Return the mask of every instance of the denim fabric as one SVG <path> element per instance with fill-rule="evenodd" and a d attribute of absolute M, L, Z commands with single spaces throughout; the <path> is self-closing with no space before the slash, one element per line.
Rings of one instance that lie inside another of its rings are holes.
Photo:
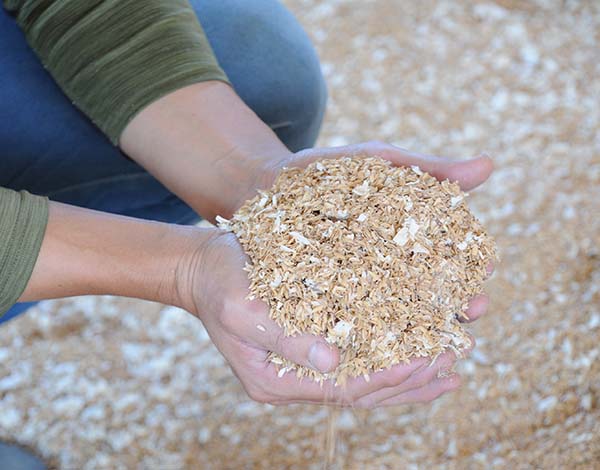
<path fill-rule="evenodd" d="M 184 224 L 193 223 L 199 219 L 192 210 L 137 164 L 124 156 L 65 96 L 28 46 L 13 18 L 0 8 L 0 44 L 4 45 L 0 59 L 0 186 L 48 196 L 53 200 L 99 210 L 147 219 Z M 290 12 L 276 0 L 191 0 L 218 60 L 239 95 L 264 122 L 271 126 L 283 142 L 293 151 L 313 146 L 320 128 L 326 105 L 326 90 L 317 55 L 305 32 Z M 26 309 L 30 304 L 14 306 L 0 321 L 5 321 Z"/>
<path fill-rule="evenodd" d="M 2 465 L 1 469 L 12 470 L 45 470 L 47 467 L 40 459 L 27 451 L 27 450 L 16 445 L 7 444 L 0 442 L 0 462 Z"/>

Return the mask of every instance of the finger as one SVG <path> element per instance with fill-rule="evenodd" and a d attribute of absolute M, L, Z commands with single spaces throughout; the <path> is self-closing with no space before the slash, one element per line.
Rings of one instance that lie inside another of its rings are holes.
<path fill-rule="evenodd" d="M 229 362 L 234 373 L 238 378 L 250 398 L 261 403 L 267 403 L 272 405 L 329 403 L 328 397 L 333 396 L 329 390 L 333 390 L 333 381 L 327 381 L 321 384 L 311 380 L 297 378 L 295 373 L 291 371 L 281 377 L 277 368 L 273 363 L 267 362 L 267 352 L 238 342 Z M 300 385 L 302 390 L 298 391 Z"/>
<path fill-rule="evenodd" d="M 395 366 L 390 369 L 372 374 L 367 382 L 362 376 L 350 379 L 343 385 L 334 386 L 333 380 L 328 380 L 321 384 L 306 378 L 299 380 L 293 370 L 279 377 L 276 369 L 271 363 L 267 367 L 262 380 L 268 383 L 269 388 L 274 391 L 283 402 L 290 403 L 312 403 L 350 405 L 359 398 L 378 389 L 396 384 L 406 380 L 415 372 L 427 366 L 431 359 L 427 358 L 418 358 L 407 364 L 402 364 Z"/>
<path fill-rule="evenodd" d="M 267 361 L 268 352 L 241 342 L 235 338 L 217 345 L 221 351 L 228 359 L 234 373 L 238 378 L 251 398 L 257 401 L 270 404 L 307 403 L 324 402 L 323 397 L 329 396 L 328 388 L 333 388 L 333 384 L 330 380 L 322 384 L 305 378 L 300 380 L 292 370 L 281 377 L 277 367 L 272 363 Z M 310 399 L 317 396 L 319 399 Z"/>
<path fill-rule="evenodd" d="M 428 403 L 438 398 L 442 395 L 448 392 L 453 391 L 459 388 L 461 384 L 461 378 L 457 373 L 452 375 L 434 380 L 422 388 L 412 390 L 398 395 L 378 403 L 376 407 L 387 407 L 415 403 Z"/>
<path fill-rule="evenodd" d="M 458 321 L 465 322 L 471 322 L 476 320 L 482 316 L 486 313 L 489 305 L 489 298 L 486 294 L 482 294 L 472 298 L 469 302 L 469 306 L 465 313 L 468 318 L 460 317 Z"/>
<path fill-rule="evenodd" d="M 270 350 L 299 365 L 307 367 L 322 373 L 326 373 L 335 370 L 339 363 L 339 350 L 334 346 L 329 344 L 322 338 L 311 335 L 301 335 L 292 337 L 286 336 L 280 331 L 271 335 L 267 343 Z"/>
<path fill-rule="evenodd" d="M 415 153 L 406 151 L 397 147 L 389 146 L 390 148 L 384 148 L 379 155 L 397 165 L 402 166 L 417 166 L 422 170 L 430 174 L 439 180 L 443 180 L 447 179 L 453 182 L 457 182 L 464 191 L 469 190 L 478 186 L 487 180 L 493 170 L 493 161 L 489 156 L 484 155 L 469 159 L 456 161 L 445 158 Z"/>
<path fill-rule="evenodd" d="M 370 374 L 367 379 L 362 376 L 349 379 L 343 386 L 338 387 L 336 398 L 339 403 L 352 403 L 364 396 L 386 387 L 392 387 L 404 382 L 417 373 L 427 367 L 432 358 L 422 357 L 411 360 L 408 364 L 402 363 L 387 369 Z"/>
<path fill-rule="evenodd" d="M 451 160 L 447 158 L 417 153 L 391 145 L 379 142 L 367 142 L 360 144 L 320 149 L 312 149 L 304 153 L 300 152 L 297 156 L 296 164 L 303 166 L 315 160 L 329 158 L 338 158 L 342 156 L 354 156 L 365 155 L 378 156 L 387 160 L 398 166 L 416 166 L 440 180 L 448 179 L 459 184 L 463 190 L 470 190 L 483 183 L 489 177 L 493 170 L 493 162 L 489 156 L 483 155 L 467 160 Z"/>
<path fill-rule="evenodd" d="M 376 406 L 376 404 L 387 399 L 408 391 L 421 388 L 438 378 L 440 374 L 445 374 L 451 369 L 456 361 L 456 355 L 450 351 L 442 354 L 431 364 L 421 369 L 406 380 L 390 387 L 382 388 L 359 399 L 356 403 L 357 406 L 370 407 Z"/>
<path fill-rule="evenodd" d="M 339 362 L 339 353 L 337 348 L 328 345 L 323 338 L 311 335 L 285 336 L 284 331 L 269 315 L 269 306 L 264 302 L 258 299 L 250 300 L 246 298 L 249 286 L 249 281 L 246 273 L 241 269 L 249 260 L 236 239 L 232 237 L 229 241 L 229 249 L 228 256 L 241 268 L 233 271 L 229 279 L 230 289 L 225 298 L 230 299 L 222 309 L 223 314 L 218 318 L 222 328 L 229 333 L 248 345 L 267 351 L 272 351 L 295 363 L 323 372 L 328 372 L 336 368 Z"/>
<path fill-rule="evenodd" d="M 335 346 L 330 345 L 321 337 L 305 334 L 294 336 L 286 336 L 283 329 L 273 320 L 269 316 L 268 307 L 264 302 L 253 300 L 246 303 L 239 315 L 235 315 L 235 319 L 228 327 L 239 339 L 255 347 L 274 352 L 295 363 L 325 373 L 334 370 L 339 362 L 339 352 Z"/>
<path fill-rule="evenodd" d="M 494 170 L 493 162 L 489 156 L 481 156 L 473 159 L 456 162 L 449 165 L 445 168 L 441 168 L 433 176 L 439 179 L 446 179 L 458 183 L 463 191 L 467 191 L 477 187 L 486 181 Z"/>
<path fill-rule="evenodd" d="M 282 375 L 276 366 L 272 363 L 265 362 L 260 370 L 256 370 L 254 374 L 255 381 L 257 376 L 267 391 L 268 390 L 272 397 L 272 403 L 277 404 L 308 403 L 306 404 L 330 404 L 335 402 L 336 389 L 333 380 L 326 380 L 320 383 L 307 377 L 298 378 L 294 369 Z"/>

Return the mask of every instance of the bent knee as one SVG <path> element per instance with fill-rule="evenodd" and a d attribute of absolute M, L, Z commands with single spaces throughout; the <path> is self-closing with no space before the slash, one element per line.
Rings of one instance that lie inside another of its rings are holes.
<path fill-rule="evenodd" d="M 196 0 L 193 4 L 219 62 L 239 95 L 256 114 L 276 131 L 288 146 L 294 150 L 314 144 L 326 108 L 327 93 L 317 54 L 307 34 L 292 14 L 276 0 L 259 0 L 248 2 L 244 0 L 200 1 Z"/>

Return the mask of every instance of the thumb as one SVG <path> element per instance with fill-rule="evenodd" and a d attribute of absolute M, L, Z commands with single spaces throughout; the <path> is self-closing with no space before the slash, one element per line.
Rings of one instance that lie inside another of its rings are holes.
<path fill-rule="evenodd" d="M 266 351 L 271 351 L 295 363 L 324 373 L 334 370 L 339 365 L 339 352 L 336 347 L 327 343 L 323 337 L 307 334 L 302 334 L 295 336 L 286 336 L 283 330 L 269 315 L 269 306 L 260 300 L 256 299 L 250 301 L 246 300 L 244 308 L 231 321 L 228 329 L 239 338 L 251 346 Z"/>
<path fill-rule="evenodd" d="M 463 160 L 451 160 L 446 158 L 410 152 L 395 147 L 387 146 L 380 154 L 380 156 L 399 166 L 418 166 L 421 170 L 430 174 L 440 181 L 447 179 L 460 185 L 461 189 L 465 191 L 471 190 L 486 181 L 493 171 L 494 167 L 493 161 L 487 154 L 483 154 L 474 158 Z"/>
<path fill-rule="evenodd" d="M 446 179 L 457 182 L 463 190 L 468 191 L 480 185 L 487 180 L 493 170 L 493 162 L 488 155 L 483 155 L 472 159 L 445 163 L 439 166 L 432 174 L 439 179 Z"/>
<path fill-rule="evenodd" d="M 303 167 L 312 162 L 319 159 L 334 158 L 351 155 L 374 155 L 388 160 L 397 166 L 417 166 L 422 170 L 430 174 L 441 181 L 446 179 L 459 184 L 464 191 L 470 190 L 485 182 L 492 172 L 494 167 L 492 159 L 486 153 L 471 159 L 458 161 L 442 157 L 412 152 L 393 145 L 376 142 L 368 142 L 359 144 L 340 147 L 315 149 L 308 149 L 295 154 L 294 166 L 299 166 Z"/>
<path fill-rule="evenodd" d="M 339 351 L 334 347 L 329 345 L 322 337 L 306 334 L 295 336 L 286 336 L 282 328 L 270 317 L 268 304 L 259 299 L 251 300 L 247 298 L 249 283 L 247 275 L 242 268 L 249 261 L 235 237 L 228 237 L 225 249 L 216 263 L 209 263 L 222 267 L 221 271 L 228 276 L 227 282 L 220 278 L 213 291 L 204 296 L 208 298 L 223 297 L 226 301 L 218 318 L 221 325 L 226 331 L 248 345 L 266 352 L 271 351 L 297 364 L 322 372 L 328 372 L 333 370 L 339 365 Z M 224 294 L 222 290 L 224 285 L 228 286 L 228 290 Z"/>
<path fill-rule="evenodd" d="M 304 335 L 292 337 L 283 336 L 283 330 L 272 342 L 270 350 L 295 363 L 315 370 L 324 373 L 333 371 L 339 365 L 339 352 L 335 346 L 330 345 L 322 338 L 311 335 Z"/>

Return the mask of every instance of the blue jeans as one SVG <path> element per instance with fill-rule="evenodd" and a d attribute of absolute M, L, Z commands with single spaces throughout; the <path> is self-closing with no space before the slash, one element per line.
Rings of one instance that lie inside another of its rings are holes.
<path fill-rule="evenodd" d="M 47 196 L 53 200 L 108 212 L 173 223 L 188 224 L 196 222 L 199 218 L 187 205 L 138 165 L 124 156 L 65 96 L 28 46 L 13 18 L 0 7 L 0 44 L 4 45 L 0 60 L 0 186 Z M 239 96 L 266 123 L 273 129 L 291 151 L 314 146 L 322 121 L 326 103 L 326 89 L 317 55 L 305 32 L 290 12 L 276 0 L 191 0 L 192 4 L 219 61 Z M 26 310 L 32 304 L 16 304 L 0 321 L 5 321 Z"/>

